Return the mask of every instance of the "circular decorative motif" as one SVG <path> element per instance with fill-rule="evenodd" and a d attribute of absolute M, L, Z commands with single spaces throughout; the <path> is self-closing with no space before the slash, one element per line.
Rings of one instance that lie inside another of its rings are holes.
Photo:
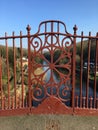
<path fill-rule="evenodd" d="M 71 75 L 71 60 L 72 52 L 71 54 L 72 43 L 73 43 L 71 38 L 63 36 L 62 39 L 59 40 L 60 36 L 52 34 L 49 34 L 44 37 L 44 40 L 39 37 L 32 38 L 31 43 L 33 50 L 31 53 L 31 82 L 32 80 L 31 84 L 33 87 L 33 99 L 37 101 L 41 101 L 48 96 L 55 96 L 59 98 L 63 101 L 67 101 L 69 98 L 68 99 L 68 94 L 70 90 L 68 86 L 67 87 L 67 83 L 70 79 Z M 63 85 L 63 89 L 62 87 Z M 67 96 L 67 100 L 66 98 Z"/>

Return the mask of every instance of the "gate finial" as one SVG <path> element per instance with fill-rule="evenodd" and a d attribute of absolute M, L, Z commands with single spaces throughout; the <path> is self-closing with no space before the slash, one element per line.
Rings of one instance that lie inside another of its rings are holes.
<path fill-rule="evenodd" d="M 73 27 L 74 33 L 75 35 L 76 33 L 76 32 L 78 29 L 76 25 Z"/>
<path fill-rule="evenodd" d="M 30 25 L 27 25 L 27 28 L 26 28 L 28 32 L 29 34 L 31 29 Z"/>

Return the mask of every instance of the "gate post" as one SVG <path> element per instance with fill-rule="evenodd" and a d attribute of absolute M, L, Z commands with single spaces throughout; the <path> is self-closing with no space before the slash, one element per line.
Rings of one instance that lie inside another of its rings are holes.
<path fill-rule="evenodd" d="M 31 27 L 28 25 L 26 29 L 27 29 L 27 34 L 28 40 L 27 38 L 28 42 L 28 90 L 29 88 L 28 93 L 28 106 L 30 109 L 31 111 L 31 75 L 30 62 L 30 33 Z"/>
<path fill-rule="evenodd" d="M 76 35 L 77 27 L 76 24 L 73 28 L 74 32 L 73 39 L 74 37 L 73 42 L 73 50 L 72 63 L 73 61 L 72 66 L 72 103 L 73 113 L 74 115 L 75 101 L 75 85 L 76 81 L 75 83 L 76 79 L 76 73 L 75 75 L 76 71 Z"/>

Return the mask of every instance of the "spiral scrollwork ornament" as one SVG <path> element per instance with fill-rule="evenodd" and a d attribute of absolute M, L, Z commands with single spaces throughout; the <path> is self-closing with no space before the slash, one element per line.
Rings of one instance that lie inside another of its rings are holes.
<path fill-rule="evenodd" d="M 68 95 L 70 95 L 71 90 L 67 83 L 67 82 L 71 80 L 71 71 L 72 65 L 71 67 L 72 57 L 72 51 L 71 51 L 73 44 L 73 40 L 69 35 L 68 37 L 68 32 L 65 36 L 65 34 L 57 33 L 53 33 L 53 29 L 51 33 L 47 32 L 43 33 L 44 34 L 39 34 L 40 29 L 37 34 L 31 38 L 31 42 L 30 40 L 31 46 L 31 68 L 31 82 L 33 94 L 33 100 L 38 102 L 42 102 L 45 98 L 52 96 L 58 97 L 61 101 L 65 102 L 69 100 L 70 99 Z"/>

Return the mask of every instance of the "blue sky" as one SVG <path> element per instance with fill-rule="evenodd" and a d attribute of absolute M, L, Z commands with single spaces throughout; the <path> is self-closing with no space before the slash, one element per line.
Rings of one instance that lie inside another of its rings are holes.
<path fill-rule="evenodd" d="M 6 33 L 7 31 L 10 36 L 13 30 L 14 32 L 15 30 L 16 34 L 19 34 L 20 30 L 22 30 L 24 35 L 25 33 L 26 35 L 26 27 L 29 23 L 32 29 L 32 33 L 33 33 L 37 32 L 38 26 L 41 21 L 48 20 L 59 20 L 63 21 L 66 25 L 67 26 L 67 30 L 69 33 L 73 33 L 73 26 L 76 24 L 78 27 L 78 33 L 79 33 L 84 30 L 84 34 L 88 34 L 90 30 L 92 33 L 92 35 L 96 35 L 96 32 L 98 32 L 98 0 L 0 0 L 0 35 L 4 35 L 5 31 Z"/>

